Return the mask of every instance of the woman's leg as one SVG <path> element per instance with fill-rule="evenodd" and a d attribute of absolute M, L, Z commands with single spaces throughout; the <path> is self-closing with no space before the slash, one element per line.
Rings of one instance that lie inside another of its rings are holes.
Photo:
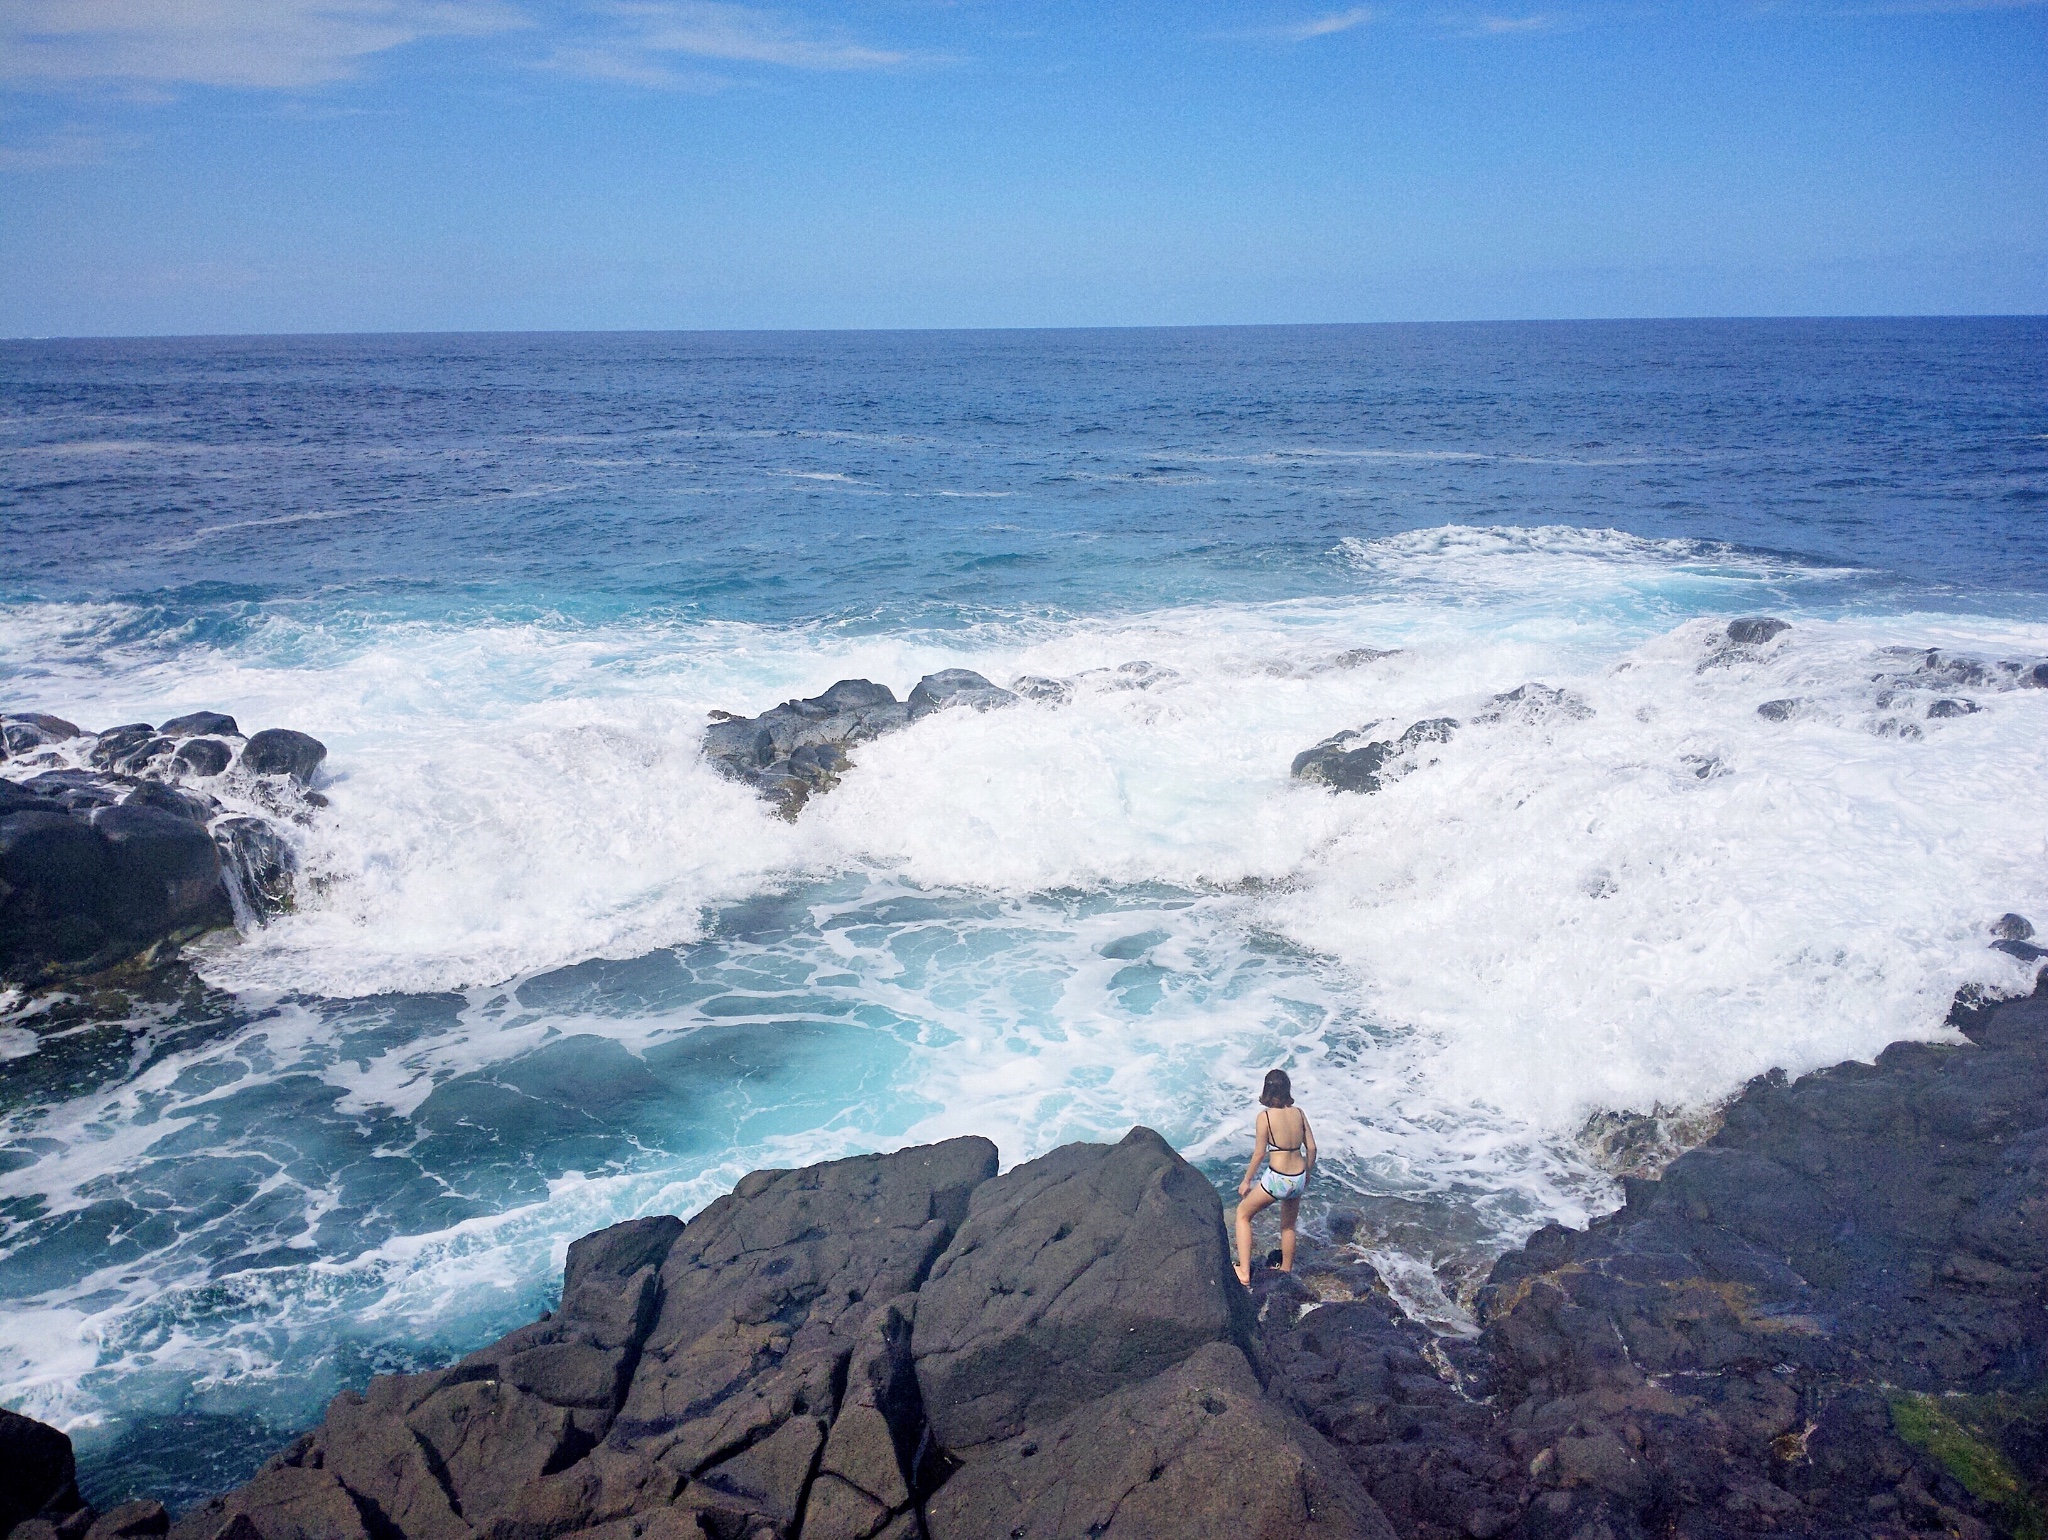
<path fill-rule="evenodd" d="M 1296 1226 L 1300 1204 L 1300 1198 L 1289 1198 L 1281 1202 L 1281 1271 L 1289 1273 L 1293 1270 L 1297 1237 Z"/>
<path fill-rule="evenodd" d="M 1241 1199 L 1236 1211 L 1237 1273 L 1240 1283 L 1250 1286 L 1252 1249 L 1252 1218 L 1276 1200 L 1260 1186 L 1255 1185 L 1250 1193 Z"/>

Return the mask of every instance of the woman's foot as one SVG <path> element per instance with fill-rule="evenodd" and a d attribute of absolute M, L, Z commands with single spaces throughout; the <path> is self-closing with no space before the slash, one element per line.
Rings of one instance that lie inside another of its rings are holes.
<path fill-rule="evenodd" d="M 1251 1281 L 1250 1274 L 1247 1268 L 1239 1267 L 1234 1269 L 1237 1278 L 1241 1285 L 1249 1289 Z"/>

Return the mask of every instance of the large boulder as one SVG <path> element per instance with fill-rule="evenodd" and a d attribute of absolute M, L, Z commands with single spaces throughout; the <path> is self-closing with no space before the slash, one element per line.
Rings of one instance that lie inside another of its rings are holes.
<path fill-rule="evenodd" d="M 200 736 L 224 735 L 234 737 L 243 736 L 233 715 L 209 711 L 198 711 L 165 721 L 157 730 L 162 736 L 178 739 Z"/>
<path fill-rule="evenodd" d="M 47 746 L 81 737 L 83 732 L 73 723 L 51 715 L 39 713 L 0 714 L 0 761 Z"/>
<path fill-rule="evenodd" d="M 983 676 L 971 670 L 952 668 L 924 676 L 912 690 L 908 698 L 909 713 L 913 720 L 948 708 L 964 706 L 983 711 L 1017 704 L 1019 696 L 996 685 Z"/>
<path fill-rule="evenodd" d="M 76 1492 L 74 1454 L 69 1437 L 56 1428 L 9 1410 L 0 1409 L 0 1535 L 36 1515 L 67 1515 L 80 1507 Z"/>
<path fill-rule="evenodd" d="M 914 1344 L 918 1380 L 935 1435 L 954 1452 L 1006 1438 L 1165 1370 L 1208 1342 L 1250 1343 L 1252 1324 L 1246 1295 L 1234 1276 L 1215 1188 L 1154 1132 L 1140 1127 L 1115 1146 L 1067 1145 L 978 1189 L 965 1222 L 920 1294 Z"/>
<path fill-rule="evenodd" d="M 327 754 L 325 745 L 309 735 L 289 729 L 264 729 L 247 740 L 240 757 L 239 768 L 252 775 L 288 777 L 302 786 L 310 785 L 315 773 Z"/>
<path fill-rule="evenodd" d="M 223 885 L 219 849 L 204 825 L 178 811 L 131 800 L 91 814 L 92 827 L 109 849 L 112 877 L 103 914 L 105 923 L 114 936 L 146 944 L 148 940 L 184 937 L 233 922 L 233 909 Z"/>

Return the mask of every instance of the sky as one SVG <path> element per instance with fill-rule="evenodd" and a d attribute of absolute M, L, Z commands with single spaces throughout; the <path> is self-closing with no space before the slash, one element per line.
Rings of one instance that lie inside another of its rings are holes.
<path fill-rule="evenodd" d="M 789 0 L 0 0 L 0 336 L 460 330 L 1150 325 L 1643 316 L 2018 313 L 2048 312 L 2048 4 L 1987 0 L 1657 5 L 1292 4 L 1279 0 Z"/>

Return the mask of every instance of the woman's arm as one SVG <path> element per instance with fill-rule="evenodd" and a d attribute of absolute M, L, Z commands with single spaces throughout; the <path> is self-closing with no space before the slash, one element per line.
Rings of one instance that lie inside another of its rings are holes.
<path fill-rule="evenodd" d="M 1241 1197 L 1248 1195 L 1256 1174 L 1266 1154 L 1269 1139 L 1267 1115 L 1263 1110 L 1258 1114 L 1255 1124 L 1255 1146 L 1253 1155 L 1245 1175 L 1238 1188 Z"/>
<path fill-rule="evenodd" d="M 1308 1121 L 1304 1114 L 1303 1125 L 1306 1159 L 1304 1174 L 1314 1169 L 1317 1159 L 1317 1148 L 1313 1133 Z"/>

